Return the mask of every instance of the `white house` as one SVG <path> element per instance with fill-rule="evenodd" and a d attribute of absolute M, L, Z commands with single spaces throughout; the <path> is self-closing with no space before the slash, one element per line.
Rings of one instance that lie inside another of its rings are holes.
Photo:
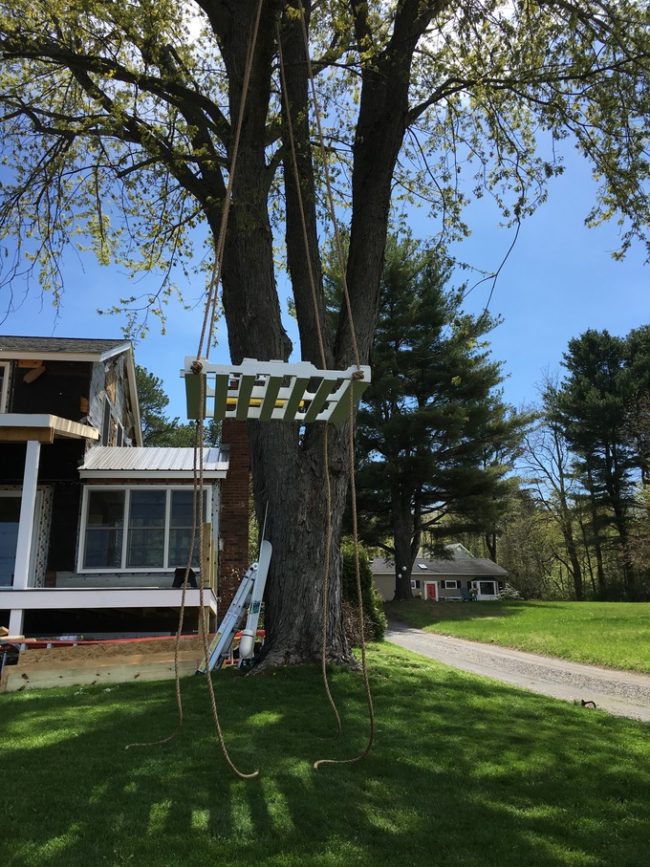
<path fill-rule="evenodd" d="M 449 559 L 433 559 L 422 557 L 417 557 L 412 568 L 411 585 L 414 596 L 433 601 L 460 601 L 464 600 L 491 601 L 498 599 L 508 574 L 506 570 L 488 559 L 474 557 L 468 549 L 460 543 L 444 546 L 449 554 Z M 371 568 L 376 587 L 384 600 L 390 600 L 394 598 L 396 580 L 394 561 L 381 558 L 376 558 L 371 561 Z"/>

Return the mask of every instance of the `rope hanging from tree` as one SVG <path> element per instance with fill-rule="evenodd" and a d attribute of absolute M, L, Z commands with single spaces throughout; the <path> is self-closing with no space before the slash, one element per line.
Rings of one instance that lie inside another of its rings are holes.
<path fill-rule="evenodd" d="M 364 758 L 371 749 L 374 738 L 374 711 L 368 673 L 365 642 L 364 608 L 360 572 L 357 505 L 356 500 L 356 482 L 354 426 L 356 402 L 351 388 L 349 394 L 348 447 L 350 462 L 351 505 L 353 528 L 353 541 L 360 643 L 362 660 L 362 672 L 368 713 L 369 729 L 367 744 L 360 753 L 348 759 L 319 759 L 312 766 L 317 769 L 324 764 L 354 763 Z M 332 224 L 339 267 L 357 373 L 360 379 L 362 369 L 347 278 L 340 231 L 336 214 L 329 168 L 329 161 L 322 128 L 320 107 L 316 90 L 311 60 L 303 0 L 298 0 L 307 69 L 319 143 L 324 169 L 329 215 Z M 323 675 L 327 684 L 326 669 L 326 612 L 327 592 L 323 592 L 323 640 L 322 661 Z M 318 323 L 318 311 L 316 307 L 316 294 L 315 286 L 312 295 L 315 307 L 314 314 Z M 306 252 L 309 257 L 306 227 L 303 220 Z M 327 459 L 324 465 L 329 490 L 329 469 Z M 327 454 L 327 425 L 324 436 L 325 458 Z M 337 711 L 337 720 L 340 728 L 340 719 Z M 300 183 L 296 185 L 300 192 Z M 330 582 L 326 579 L 327 588 Z M 296 160 L 295 149 L 293 155 Z M 288 116 L 290 111 L 287 105 Z"/>
<path fill-rule="evenodd" d="M 203 352 L 208 355 L 213 332 L 218 300 L 218 291 L 222 270 L 223 256 L 240 140 L 263 4 L 264 0 L 259 0 L 248 49 L 242 87 L 242 98 L 236 126 L 230 168 L 211 276 L 209 283 L 200 338 L 195 361 L 192 366 L 193 372 L 200 372 L 200 358 Z M 206 395 L 204 377 L 199 377 L 199 411 L 196 417 L 193 469 L 194 498 L 193 521 L 187 564 L 182 585 L 181 603 L 176 636 L 174 656 L 175 684 L 178 713 L 177 728 L 167 737 L 157 742 L 130 744 L 125 748 L 162 744 L 174 738 L 183 726 L 183 708 L 178 661 L 180 639 L 184 622 L 186 591 L 196 543 L 197 527 L 203 527 L 204 504 L 203 445 Z M 251 779 L 260 775 L 258 770 L 248 773 L 241 771 L 231 759 L 222 731 L 211 673 L 209 668 L 206 673 L 211 710 L 216 734 L 224 759 L 234 773 L 242 779 Z M 204 657 L 208 659 L 208 645 L 205 619 L 204 580 L 202 575 L 199 585 L 199 631 L 202 637 Z M 204 563 L 203 550 L 203 533 L 199 533 L 200 562 Z"/>
<path fill-rule="evenodd" d="M 175 649 L 176 690 L 179 719 L 177 730 L 167 740 L 171 739 L 182 726 L 183 713 L 178 666 L 178 650 L 184 615 L 186 586 L 193 557 L 197 524 L 202 528 L 204 504 L 203 455 L 204 424 L 208 398 L 212 400 L 211 415 L 216 418 L 234 417 L 242 421 L 248 418 L 298 420 L 305 423 L 324 420 L 323 460 L 327 506 L 326 546 L 323 587 L 322 671 L 326 692 L 341 731 L 341 720 L 328 683 L 326 661 L 332 502 L 328 447 L 328 422 L 342 422 L 346 414 L 344 402 L 347 398 L 349 409 L 349 444 L 355 564 L 360 627 L 362 666 L 370 725 L 368 744 L 357 756 L 345 760 L 322 759 L 314 763 L 315 770 L 325 763 L 350 763 L 362 759 L 371 748 L 374 735 L 374 715 L 366 662 L 363 606 L 360 576 L 354 458 L 354 412 L 361 394 L 370 382 L 370 369 L 361 365 L 345 271 L 342 246 L 336 215 L 318 102 L 315 88 L 303 5 L 299 3 L 308 74 L 325 174 L 328 206 L 339 259 L 355 364 L 345 371 L 328 371 L 317 301 L 317 293 L 309 247 L 286 83 L 279 25 L 277 31 L 283 95 L 287 108 L 288 128 L 301 217 L 322 369 L 317 369 L 307 363 L 261 362 L 245 359 L 241 367 L 212 365 L 207 361 L 215 322 L 227 229 L 241 133 L 263 3 L 259 0 L 248 50 L 228 181 L 197 353 L 194 359 L 186 359 L 185 378 L 189 417 L 196 420 L 194 473 L 195 505 L 192 536 L 183 589 Z M 213 682 L 209 668 L 206 673 L 215 730 L 224 758 L 235 774 L 243 779 L 255 778 L 259 772 L 246 773 L 237 768 L 228 753 L 220 723 Z M 206 660 L 208 656 L 207 630 L 204 626 L 203 578 L 200 582 L 200 630 Z M 215 375 L 214 389 L 208 387 L 207 373 Z M 200 534 L 200 559 L 203 564 L 203 538 Z M 310 391 L 309 385 L 315 379 L 319 384 Z"/>
<path fill-rule="evenodd" d="M 318 308 L 317 291 L 312 260 L 310 252 L 305 213 L 299 173 L 290 103 L 287 88 L 280 25 L 276 26 L 282 92 L 285 105 L 292 166 L 297 194 L 309 281 L 322 366 L 326 368 L 326 355 Z M 338 733 L 342 731 L 341 717 L 330 687 L 327 671 L 327 618 L 329 607 L 329 577 L 332 534 L 332 495 L 329 468 L 329 446 L 328 427 L 326 423 L 323 434 L 323 463 L 326 499 L 326 513 L 325 552 L 323 568 L 323 589 L 321 613 L 322 617 L 321 652 L 321 669 L 324 686 L 328 700 L 335 716 Z"/>

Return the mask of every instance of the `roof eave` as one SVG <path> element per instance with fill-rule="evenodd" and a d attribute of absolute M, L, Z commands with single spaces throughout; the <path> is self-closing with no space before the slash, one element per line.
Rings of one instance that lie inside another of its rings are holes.
<path fill-rule="evenodd" d="M 80 469 L 79 474 L 82 479 L 96 479 L 129 480 L 133 479 L 163 482 L 169 480 L 193 482 L 194 478 L 193 471 L 140 470 L 136 471 L 126 469 L 122 470 L 88 470 Z M 211 470 L 203 469 L 203 479 L 214 480 L 225 479 L 228 471 L 224 469 Z"/>
<path fill-rule="evenodd" d="M 60 350 L 56 351 L 46 350 L 26 350 L 0 349 L 0 360 L 25 360 L 36 359 L 46 361 L 64 360 L 69 361 L 92 362 L 103 362 L 132 348 L 130 342 L 127 341 L 103 352 L 79 352 Z"/>
<path fill-rule="evenodd" d="M 32 438 L 38 440 L 43 432 L 48 432 L 52 441 L 56 438 L 69 438 L 73 439 L 97 441 L 100 437 L 99 431 L 93 427 L 82 423 L 50 414 L 4 413 L 0 415 L 0 432 L 4 432 L 5 439 L 9 435 L 9 431 L 13 431 L 17 441 L 28 441 Z"/>

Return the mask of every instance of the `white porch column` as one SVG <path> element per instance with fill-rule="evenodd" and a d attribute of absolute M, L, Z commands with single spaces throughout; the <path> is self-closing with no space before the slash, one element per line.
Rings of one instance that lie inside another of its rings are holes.
<path fill-rule="evenodd" d="M 29 585 L 29 575 L 33 534 L 34 528 L 40 448 L 40 441 L 27 441 L 20 514 L 13 584 L 14 589 L 27 589 Z"/>
<path fill-rule="evenodd" d="M 23 629 L 24 611 L 21 609 L 12 609 L 10 613 L 9 623 L 8 627 L 10 636 L 18 636 L 23 634 Z"/>

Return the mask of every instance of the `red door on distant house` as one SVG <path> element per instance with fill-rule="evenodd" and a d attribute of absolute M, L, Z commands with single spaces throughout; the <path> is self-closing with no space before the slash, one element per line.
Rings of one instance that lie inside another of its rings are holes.
<path fill-rule="evenodd" d="M 432 601 L 438 601 L 438 590 L 436 582 L 425 582 L 425 599 Z"/>

